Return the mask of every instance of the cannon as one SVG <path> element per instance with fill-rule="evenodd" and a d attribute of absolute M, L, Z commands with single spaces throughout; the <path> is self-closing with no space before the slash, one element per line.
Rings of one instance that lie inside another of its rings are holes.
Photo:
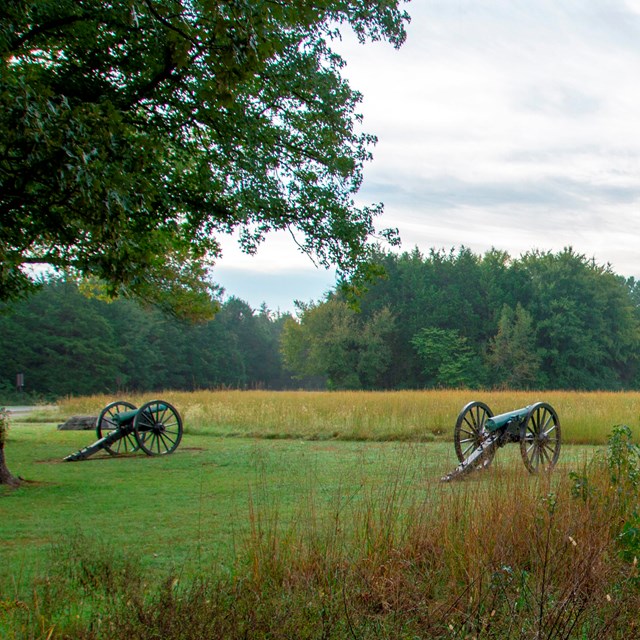
<path fill-rule="evenodd" d="M 544 402 L 538 402 L 520 409 L 494 416 L 490 408 L 483 402 L 474 401 L 465 405 L 458 416 L 454 430 L 454 444 L 457 457 L 460 463 L 453 471 L 444 476 L 441 480 L 447 482 L 459 477 L 473 470 L 487 468 L 492 462 L 496 449 L 510 443 L 519 443 L 522 460 L 528 471 L 533 474 L 542 469 L 551 470 L 555 465 L 559 457 L 561 442 L 561 429 L 557 413 L 552 406 Z"/>
<path fill-rule="evenodd" d="M 120 400 L 109 404 L 102 410 L 96 421 L 96 432 L 98 441 L 64 458 L 64 461 L 76 461 L 85 459 L 102 449 L 113 455 L 132 453 L 139 450 L 150 456 L 166 455 L 175 451 L 181 441 L 183 430 L 182 420 L 177 410 L 168 402 L 161 400 L 154 400 L 146 403 L 139 408 L 126 401 Z"/>

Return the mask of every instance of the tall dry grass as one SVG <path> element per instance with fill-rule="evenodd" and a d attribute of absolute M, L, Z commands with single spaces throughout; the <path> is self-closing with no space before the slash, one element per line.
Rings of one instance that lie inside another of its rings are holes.
<path fill-rule="evenodd" d="M 165 391 L 152 394 L 125 396 L 138 405 L 156 396 L 174 403 L 183 416 L 187 432 L 227 436 L 274 438 L 427 441 L 440 437 L 451 437 L 457 415 L 465 404 L 472 400 L 483 400 L 497 414 L 544 400 L 554 406 L 560 417 L 564 442 L 579 444 L 603 444 L 613 424 L 628 424 L 636 437 L 640 437 L 640 392 L 534 392 L 437 390 L 433 391 L 360 392 L 322 392 L 214 391 L 183 392 Z M 65 399 L 58 404 L 61 415 L 96 413 L 115 396 L 93 396 Z"/>
<path fill-rule="evenodd" d="M 625 637 L 624 633 L 640 633 L 635 613 L 640 602 L 638 489 L 640 454 L 623 438 L 618 453 L 609 459 L 601 458 L 572 476 L 542 476 L 532 479 L 510 470 L 476 476 L 475 481 L 443 486 L 422 479 L 428 499 L 399 473 L 396 480 L 366 494 L 361 501 L 341 500 L 323 528 L 313 518 L 299 519 L 291 530 L 279 534 L 273 526 L 262 526 L 270 514 L 259 516 L 249 546 L 254 584 L 272 584 L 275 592 L 285 591 L 285 600 L 302 592 L 322 607 L 311 594 L 315 589 L 334 604 L 334 622 L 353 637 L 594 638 Z"/>

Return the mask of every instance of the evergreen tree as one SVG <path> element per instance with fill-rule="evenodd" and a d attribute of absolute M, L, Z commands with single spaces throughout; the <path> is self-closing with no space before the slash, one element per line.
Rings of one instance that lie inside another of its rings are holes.
<path fill-rule="evenodd" d="M 0 356 L 4 363 L 0 387 L 10 388 L 17 372 L 25 374 L 27 390 L 52 396 L 133 390 L 138 391 L 232 387 L 282 388 L 291 382 L 283 372 L 279 344 L 283 320 L 265 310 L 257 314 L 243 301 L 233 298 L 221 304 L 220 311 L 214 320 L 199 324 L 192 324 L 163 314 L 154 308 L 145 308 L 132 301 L 120 300 L 110 303 L 83 295 L 73 281 L 51 281 L 32 297 L 4 307 L 0 319 Z"/>
<path fill-rule="evenodd" d="M 609 267 L 599 265 L 569 247 L 558 254 L 535 252 L 524 255 L 520 262 L 529 277 L 532 294 L 525 307 L 531 315 L 536 336 L 537 351 L 541 358 L 541 385 L 552 388 L 605 389 L 621 389 L 631 378 L 631 373 L 637 365 L 637 352 L 639 335 L 638 322 L 625 280 L 612 272 Z"/>
<path fill-rule="evenodd" d="M 124 359 L 118 350 L 114 331 L 104 313 L 105 303 L 97 300 L 87 299 L 79 293 L 74 283 L 59 281 L 49 283 L 37 296 L 15 305 L 13 315 L 1 314 L 0 319 L 0 332 L 2 336 L 0 352 L 5 374 L 15 379 L 15 373 L 25 373 L 26 389 L 50 395 L 58 396 L 70 393 L 89 394 L 99 390 L 112 391 L 116 389 L 118 376 L 124 365 Z"/>
<path fill-rule="evenodd" d="M 498 326 L 498 332 L 489 344 L 488 361 L 492 369 L 492 377 L 493 383 L 508 389 L 528 389 L 537 387 L 540 365 L 540 358 L 537 353 L 535 345 L 535 336 L 531 315 L 518 303 L 514 312 L 507 304 L 503 307 Z"/>

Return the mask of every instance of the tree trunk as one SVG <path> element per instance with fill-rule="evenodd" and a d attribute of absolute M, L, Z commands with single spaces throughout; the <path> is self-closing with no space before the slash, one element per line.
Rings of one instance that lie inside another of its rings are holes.
<path fill-rule="evenodd" d="M 10 486 L 15 487 L 19 486 L 20 480 L 12 475 L 7 467 L 5 462 L 4 449 L 4 444 L 0 438 L 0 484 L 5 484 Z"/>

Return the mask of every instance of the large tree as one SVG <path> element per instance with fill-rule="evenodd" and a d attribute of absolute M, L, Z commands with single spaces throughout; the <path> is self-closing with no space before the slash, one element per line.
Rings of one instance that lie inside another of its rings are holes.
<path fill-rule="evenodd" d="M 488 363 L 493 370 L 494 378 L 494 384 L 508 389 L 532 389 L 537 387 L 540 367 L 540 358 L 536 350 L 535 339 L 535 331 L 532 317 L 519 302 L 514 310 L 505 304 L 501 312 L 496 335 L 489 341 L 487 357 Z"/>
<path fill-rule="evenodd" d="M 4 452 L 4 446 L 7 436 L 9 421 L 9 415 L 4 407 L 0 407 L 0 484 L 5 484 L 16 488 L 20 483 L 20 479 L 13 476 L 7 467 Z"/>
<path fill-rule="evenodd" d="M 300 306 L 300 319 L 289 318 L 285 321 L 281 339 L 282 354 L 285 365 L 298 378 L 313 386 L 324 380 L 330 389 L 378 389 L 387 386 L 386 378 L 392 358 L 389 338 L 394 326 L 394 317 L 389 309 L 384 308 L 367 317 L 356 312 L 351 306 L 337 296 L 332 296 L 327 302 Z"/>
<path fill-rule="evenodd" d="M 407 17 L 398 0 L 4 0 L 0 14 L 0 300 L 20 296 L 34 284 L 29 265 L 49 265 L 106 283 L 109 295 L 132 295 L 165 304 L 176 313 L 207 315 L 213 291 L 208 281 L 208 268 L 220 254 L 219 236 L 240 229 L 240 243 L 251 253 L 270 230 L 290 230 L 301 248 L 323 265 L 334 264 L 348 277 L 365 264 L 377 206 L 358 208 L 353 201 L 375 138 L 361 131 L 357 111 L 360 95 L 340 76 L 344 61 L 330 49 L 341 28 L 350 25 L 361 41 L 385 39 L 400 47 Z"/>

